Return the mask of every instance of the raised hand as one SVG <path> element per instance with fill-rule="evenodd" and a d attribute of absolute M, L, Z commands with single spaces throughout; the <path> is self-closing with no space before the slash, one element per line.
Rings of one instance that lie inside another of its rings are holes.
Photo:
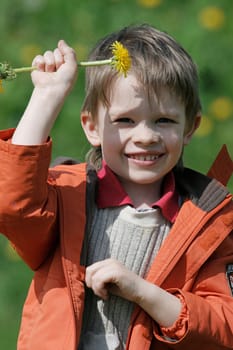
<path fill-rule="evenodd" d="M 32 63 L 36 68 L 32 73 L 32 79 L 34 86 L 33 92 L 27 107 L 16 129 L 12 139 L 12 143 L 24 145 L 36 145 L 44 143 L 46 141 L 63 105 L 66 97 L 72 88 L 77 78 L 77 62 L 74 50 L 65 43 L 62 39 L 58 44 L 58 47 L 53 51 L 47 51 L 42 55 L 36 56 Z"/>
<path fill-rule="evenodd" d="M 72 48 L 68 46 L 64 40 L 59 40 L 57 48 L 53 51 L 46 51 L 43 55 L 39 55 L 35 57 L 31 65 L 38 68 L 32 72 L 32 80 L 35 87 L 41 87 L 45 88 L 48 87 L 52 87 L 58 89 L 62 89 L 67 93 L 73 86 L 76 80 L 77 76 L 77 61 L 75 52 Z"/>

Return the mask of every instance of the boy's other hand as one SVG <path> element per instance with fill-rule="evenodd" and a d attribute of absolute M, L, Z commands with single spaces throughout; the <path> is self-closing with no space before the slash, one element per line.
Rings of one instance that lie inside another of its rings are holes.
<path fill-rule="evenodd" d="M 105 300 L 108 299 L 109 293 L 119 296 L 126 299 L 137 303 L 140 296 L 138 291 L 140 290 L 139 285 L 143 283 L 143 279 L 138 276 L 133 272 L 127 269 L 123 264 L 118 261 L 114 259 L 108 259 L 101 261 L 97 262 L 87 267 L 86 272 L 86 283 L 89 288 L 91 288 L 96 295 Z"/>

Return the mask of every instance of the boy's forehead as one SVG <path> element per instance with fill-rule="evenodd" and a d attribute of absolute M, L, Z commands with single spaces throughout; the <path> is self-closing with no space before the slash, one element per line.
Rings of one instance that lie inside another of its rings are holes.
<path fill-rule="evenodd" d="M 126 77 L 121 77 L 116 80 L 113 84 L 109 96 L 109 112 L 114 114 L 133 110 L 139 108 L 149 109 L 153 112 L 164 114 L 177 114 L 177 110 L 183 109 L 185 108 L 184 104 L 178 96 L 174 93 L 167 87 L 161 87 L 156 90 L 152 88 L 151 89 L 147 89 L 140 84 L 134 75 L 130 75 Z"/>

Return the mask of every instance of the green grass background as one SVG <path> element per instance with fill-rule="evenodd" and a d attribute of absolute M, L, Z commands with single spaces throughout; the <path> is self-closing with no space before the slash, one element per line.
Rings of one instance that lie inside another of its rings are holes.
<path fill-rule="evenodd" d="M 74 47 L 80 60 L 85 59 L 89 51 L 98 39 L 110 32 L 129 24 L 149 23 L 171 34 L 185 47 L 199 67 L 200 81 L 200 86 L 203 108 L 203 122 L 199 131 L 185 152 L 185 164 L 203 172 L 207 171 L 215 156 L 223 143 L 227 144 L 231 157 L 233 153 L 233 81 L 232 77 L 233 53 L 232 37 L 233 31 L 233 2 L 228 0 L 186 0 L 70 0 L 66 1 L 56 0 L 1 0 L 0 9 L 0 61 L 8 61 L 15 67 L 30 65 L 34 56 L 47 50 L 55 48 L 57 41 L 63 38 Z M 16 350 L 16 342 L 23 302 L 33 273 L 14 255 L 5 238 L 0 235 L 0 349 Z M 68 99 L 52 132 L 52 136 L 54 140 L 53 157 L 60 155 L 68 155 L 83 160 L 88 147 L 79 123 L 79 114 L 84 94 L 84 71 L 81 67 L 77 84 Z M 15 127 L 30 97 L 32 86 L 29 73 L 24 73 L 13 82 L 4 82 L 4 93 L 0 94 L 0 118 L 1 128 Z M 233 189 L 232 180 L 228 186 Z"/>

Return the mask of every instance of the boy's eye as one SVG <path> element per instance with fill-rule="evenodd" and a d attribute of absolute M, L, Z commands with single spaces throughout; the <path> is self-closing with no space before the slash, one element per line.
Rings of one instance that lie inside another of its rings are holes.
<path fill-rule="evenodd" d="M 120 117 L 122 118 L 117 118 L 117 119 L 113 121 L 113 122 L 117 123 L 115 122 L 120 123 L 130 123 L 130 124 L 134 123 L 132 119 L 125 117 Z"/>
<path fill-rule="evenodd" d="M 157 118 L 156 123 L 176 123 L 175 120 L 172 119 L 167 117 L 162 117 L 158 119 Z"/>

